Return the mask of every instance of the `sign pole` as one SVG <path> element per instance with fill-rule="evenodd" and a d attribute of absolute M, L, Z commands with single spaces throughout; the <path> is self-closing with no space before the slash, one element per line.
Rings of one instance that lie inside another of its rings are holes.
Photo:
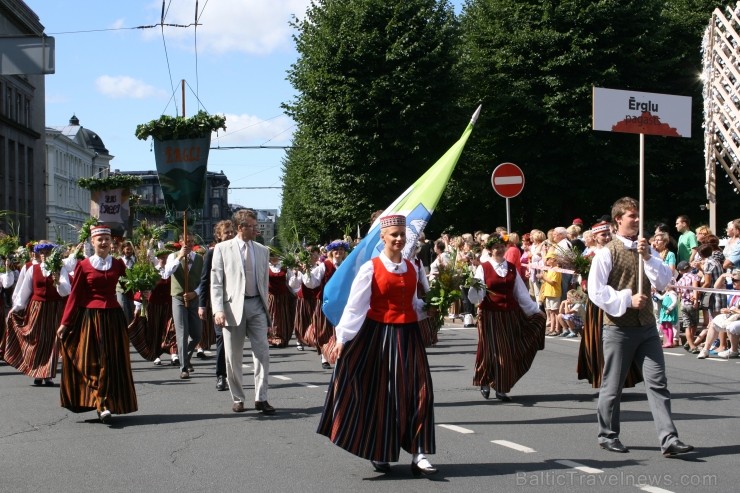
<path fill-rule="evenodd" d="M 639 239 L 644 237 L 644 170 L 645 164 L 644 160 L 645 140 L 645 134 L 640 132 L 639 147 L 639 228 L 638 239 Z M 643 275 L 644 267 L 642 259 L 638 259 L 638 292 L 642 294 L 643 284 Z"/>
<path fill-rule="evenodd" d="M 506 200 L 506 207 L 507 227 L 507 234 L 511 232 L 510 212 L 510 206 L 509 199 L 508 197 L 504 200 Z"/>

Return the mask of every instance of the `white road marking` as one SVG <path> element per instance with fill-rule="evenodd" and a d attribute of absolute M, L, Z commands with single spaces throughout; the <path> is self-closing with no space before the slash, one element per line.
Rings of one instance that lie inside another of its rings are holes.
<path fill-rule="evenodd" d="M 664 352 L 664 355 L 671 356 L 685 356 L 684 354 L 668 352 Z"/>
<path fill-rule="evenodd" d="M 440 424 L 437 426 L 444 428 L 460 433 L 465 434 L 471 434 L 475 433 L 474 431 L 469 429 L 454 425 Z"/>
<path fill-rule="evenodd" d="M 289 377 L 288 377 L 280 375 L 272 375 L 273 378 L 286 381 L 293 380 Z"/>
<path fill-rule="evenodd" d="M 491 442 L 496 444 L 516 450 L 525 453 L 535 453 L 536 450 L 516 443 L 505 440 L 492 440 Z"/>
<path fill-rule="evenodd" d="M 670 490 L 668 490 L 653 486 L 647 485 L 638 485 L 639 489 L 651 493 L 674 493 Z"/>
<path fill-rule="evenodd" d="M 319 386 L 311 384 L 306 384 L 305 383 L 306 387 L 311 388 L 319 388 Z"/>
<path fill-rule="evenodd" d="M 709 357 L 705 358 L 705 361 L 724 362 L 728 362 L 729 360 L 724 358 L 712 357 Z"/>
<path fill-rule="evenodd" d="M 582 472 L 590 474 L 599 474 L 605 471 L 598 469 L 589 467 L 573 461 L 567 460 L 556 460 L 555 462 L 564 466 L 573 468 Z"/>

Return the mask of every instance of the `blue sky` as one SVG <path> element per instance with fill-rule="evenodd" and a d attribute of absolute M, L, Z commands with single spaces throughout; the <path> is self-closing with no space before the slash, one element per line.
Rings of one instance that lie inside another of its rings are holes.
<path fill-rule="evenodd" d="M 56 40 L 56 73 L 46 76 L 46 126 L 64 126 L 75 113 L 81 125 L 98 133 L 113 157 L 112 170 L 155 170 L 150 140 L 140 141 L 134 137 L 135 126 L 164 114 L 182 114 L 180 80 L 186 80 L 185 110 L 188 117 L 200 109 L 227 115 L 227 130 L 212 141 L 212 146 L 290 146 L 294 125 L 279 106 L 293 97 L 294 91 L 285 79 L 287 70 L 296 59 L 289 22 L 293 15 L 302 18 L 311 0 L 198 0 L 199 27 L 130 29 L 160 23 L 162 0 L 127 0 L 123 1 L 77 0 L 71 3 L 54 0 L 24 0 L 38 14 L 47 34 Z M 279 209 L 281 202 L 281 189 L 241 190 L 234 187 L 280 187 L 283 150 L 211 150 L 208 170 L 224 172 L 232 183 L 228 202 L 261 209 Z M 194 22 L 197 0 L 166 0 L 165 23 L 186 25 Z"/>

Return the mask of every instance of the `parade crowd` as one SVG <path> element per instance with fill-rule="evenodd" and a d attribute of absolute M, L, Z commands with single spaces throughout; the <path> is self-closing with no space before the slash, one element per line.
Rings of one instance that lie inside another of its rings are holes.
<path fill-rule="evenodd" d="M 728 223 L 722 240 L 705 225 L 692 228 L 688 216 L 677 216 L 675 226 L 658 224 L 639 237 L 638 202 L 625 197 L 614 203 L 611 213 L 587 227 L 577 218 L 570 225 L 518 234 L 502 228 L 428 240 L 421 234 L 408 249 L 405 216 L 389 215 L 378 217 L 383 251 L 362 266 L 355 277 L 341 318 L 335 327 L 322 312 L 323 289 L 359 239 L 345 238 L 304 248 L 293 258 L 257 242 L 257 218 L 253 211 L 241 210 L 215 226 L 213 245 L 199 247 L 188 232 L 169 244 L 142 237 L 139 245 L 112 236 L 110 227 L 100 224 L 90 227 L 89 240 L 73 246 L 56 245 L 46 240 L 31 242 L 3 260 L 0 338 L 0 358 L 30 378 L 35 386 L 59 386 L 61 406 L 75 413 L 96 411 L 102 423 L 139 409 L 129 357 L 131 348 L 156 365 L 171 364 L 184 381 L 195 371 L 191 358 L 215 358 L 215 390 L 231 392 L 231 411 L 239 413 L 252 409 L 270 416 L 278 411 L 268 402 L 270 349 L 290 347 L 316 353 L 317 366 L 333 371 L 318 432 L 346 451 L 370 461 L 376 472 L 387 473 L 402 449 L 411 454 L 411 471 L 416 477 L 437 472 L 426 455 L 435 453 L 433 382 L 425 349 L 435 344 L 442 320 L 460 319 L 466 327 L 477 327 L 478 341 L 472 384 L 482 397 L 510 401 L 513 386 L 526 374 L 548 337 L 581 339 L 575 374 L 600 390 L 597 409 L 599 446 L 617 454 L 629 451 L 619 440 L 619 403 L 623 389 L 644 381 L 663 454 L 672 455 L 693 450 L 680 440 L 672 419 L 662 349 L 680 346 L 698 358 L 738 358 L 740 334 L 740 264 L 740 218 Z M 451 279 L 464 279 L 446 314 L 426 299 L 428 293 Z M 249 338 L 254 371 L 254 405 L 248 404 L 243 385 L 242 361 L 245 338 Z M 143 279 L 149 270 L 157 275 L 143 290 L 131 279 Z"/>

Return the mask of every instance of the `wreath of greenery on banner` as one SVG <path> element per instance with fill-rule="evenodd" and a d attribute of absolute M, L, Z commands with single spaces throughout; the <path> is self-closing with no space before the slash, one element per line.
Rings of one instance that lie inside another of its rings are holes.
<path fill-rule="evenodd" d="M 143 180 L 140 176 L 132 175 L 116 174 L 103 178 L 80 178 L 77 182 L 79 186 L 91 191 L 110 190 L 131 188 L 142 184 Z"/>
<path fill-rule="evenodd" d="M 189 117 L 163 115 L 159 118 L 144 124 L 137 125 L 135 135 L 139 140 L 145 140 L 150 137 L 162 141 L 189 139 L 207 137 L 214 131 L 221 129 L 226 130 L 225 120 L 227 119 L 222 115 L 211 115 L 201 109 L 196 115 Z"/>

